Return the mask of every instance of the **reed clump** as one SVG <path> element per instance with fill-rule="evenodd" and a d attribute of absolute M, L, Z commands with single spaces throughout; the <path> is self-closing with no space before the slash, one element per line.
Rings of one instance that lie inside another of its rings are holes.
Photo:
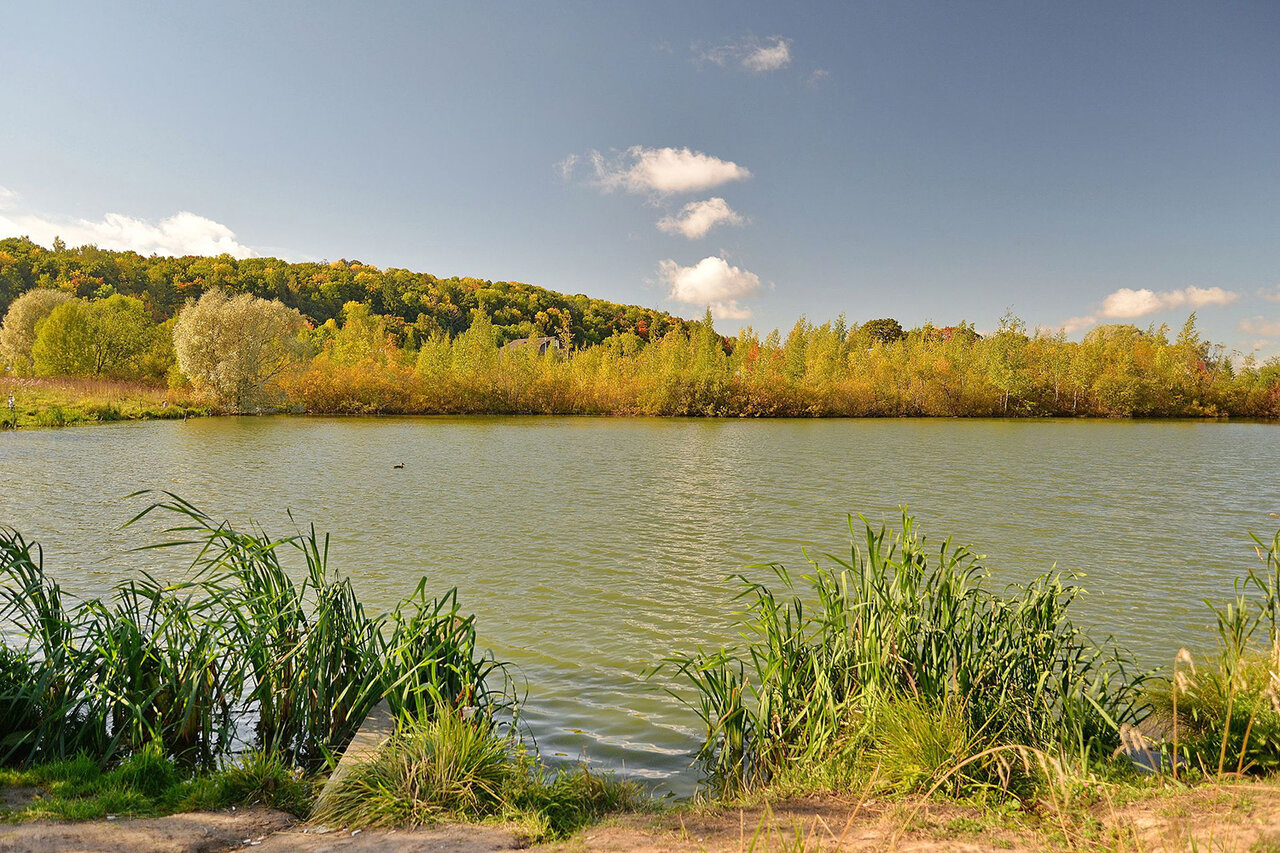
<path fill-rule="evenodd" d="M 261 749 L 311 773 L 325 768 L 340 754 L 374 704 L 385 699 L 399 718 L 418 719 L 448 707 L 488 721 L 512 717 L 517 701 L 505 668 L 477 648 L 474 618 L 460 611 L 455 591 L 428 597 L 424 582 L 390 614 L 368 614 L 349 583 L 328 567 L 328 540 L 311 529 L 290 537 L 272 538 L 259 528 L 245 532 L 215 521 L 184 500 L 168 494 L 129 522 L 159 511 L 179 520 L 168 532 L 178 538 L 155 547 L 195 546 L 197 554 L 184 581 L 164 582 L 146 573 L 119 583 L 108 597 L 74 602 L 45 571 L 42 549 L 12 529 L 0 529 L 0 618 L 8 637 L 0 663 L 0 708 L 7 709 L 0 738 L 0 761 L 29 763 L 87 755 L 105 764 L 153 747 L 184 766 L 206 769 L 249 748 Z M 288 557 L 301 558 L 300 582 L 286 564 Z"/>
<path fill-rule="evenodd" d="M 905 511 L 899 531 L 850 522 L 852 544 L 848 558 L 809 559 L 809 571 L 797 579 L 781 565 L 771 565 L 782 591 L 743 578 L 742 646 L 676 657 L 665 663 L 694 687 L 693 706 L 707 728 L 700 756 L 715 791 L 729 795 L 772 786 L 798 790 L 847 785 L 860 778 L 900 791 L 1000 792 L 1022 795 L 1044 777 L 1047 767 L 1086 766 L 1113 754 L 1120 726 L 1141 720 L 1146 712 L 1143 679 L 1126 655 L 1108 644 L 1095 644 L 1071 621 L 1070 610 L 1078 591 L 1069 575 L 1052 573 L 1000 593 L 987 589 L 980 557 L 948 540 L 932 551 Z"/>
<path fill-rule="evenodd" d="M 1178 653 L 1170 676 L 1154 681 L 1150 696 L 1162 729 L 1161 760 L 1172 775 L 1220 777 L 1226 775 L 1268 775 L 1280 770 L 1280 531 L 1268 542 L 1253 536 L 1258 562 L 1236 585 L 1234 598 L 1224 604 L 1207 603 L 1214 615 L 1217 647 L 1200 655 L 1200 662 L 1185 648 Z"/>
<path fill-rule="evenodd" d="M 456 589 L 431 597 L 424 580 L 390 613 L 369 614 L 349 581 L 330 569 L 328 539 L 311 528 L 277 539 L 257 527 L 242 531 L 168 493 L 128 523 L 157 513 L 176 521 L 166 529 L 171 538 L 146 550 L 192 547 L 197 551 L 182 581 L 165 582 L 147 573 L 119 582 L 107 597 L 75 601 L 45 571 L 43 550 L 14 530 L 0 527 L 0 760 L 17 782 L 45 788 L 49 798 L 29 816 L 97 817 L 108 812 L 142 814 L 237 804 L 266 804 L 304 817 L 312 811 L 320 778 L 334 765 L 374 705 L 385 702 L 395 721 L 395 733 L 371 761 L 355 767 L 322 802 L 316 819 L 348 826 L 422 825 L 446 818 L 472 820 L 501 816 L 522 823 L 533 837 L 560 837 L 601 814 L 639 805 L 645 797 L 637 785 L 581 768 L 553 773 L 525 749 L 518 729 L 520 697 L 506 666 L 478 648 L 475 618 L 460 611 Z"/>

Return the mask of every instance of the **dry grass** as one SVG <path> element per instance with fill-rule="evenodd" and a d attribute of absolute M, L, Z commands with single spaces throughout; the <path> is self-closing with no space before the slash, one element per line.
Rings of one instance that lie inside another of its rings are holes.
<path fill-rule="evenodd" d="M 0 376 L 0 428 L 49 427 L 127 420 L 184 418 L 212 413 L 209 405 L 188 389 L 172 389 L 162 385 L 97 378 L 54 377 L 50 378 L 8 377 Z M 16 407 L 11 413 L 4 404 L 11 395 Z"/>

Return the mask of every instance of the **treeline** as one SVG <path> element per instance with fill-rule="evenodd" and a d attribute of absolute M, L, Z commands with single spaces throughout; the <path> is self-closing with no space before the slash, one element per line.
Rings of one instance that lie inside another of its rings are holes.
<path fill-rule="evenodd" d="M 571 325 L 559 333 L 518 339 L 484 307 L 475 307 L 462 325 L 409 335 L 400 315 L 382 313 L 377 299 L 349 300 L 322 323 L 285 302 L 229 287 L 212 286 L 178 306 L 173 316 L 157 315 L 148 297 L 98 289 L 93 296 L 55 281 L 56 286 L 27 289 L 11 302 L 0 329 L 0 361 L 12 375 L 106 377 L 188 387 L 228 412 L 276 409 L 322 413 L 514 413 L 721 416 L 931 416 L 1280 417 L 1280 361 L 1234 365 L 1221 348 L 1200 338 L 1193 314 L 1176 334 L 1166 327 L 1101 326 L 1076 342 L 1005 316 L 996 331 L 983 337 L 969 325 L 904 329 L 892 318 L 851 325 L 842 318 L 816 326 L 802 318 L 786 335 L 747 328 L 728 338 L 715 331 L 709 313 L 701 322 L 667 321 L 651 311 L 643 328 L 614 329 L 596 343 L 578 338 Z M 215 262 L 222 259 L 137 259 L 148 264 Z M 92 256 L 95 249 L 44 252 L 43 256 Z M 138 258 L 127 253 L 100 253 L 118 259 Z"/>
<path fill-rule="evenodd" d="M 69 248 L 56 239 L 52 250 L 21 237 L 0 240 L 0 317 L 20 294 L 36 288 L 58 290 L 81 299 L 98 299 L 115 294 L 136 298 L 157 323 L 174 317 L 186 302 L 214 289 L 279 301 L 317 325 L 341 318 L 344 305 L 358 301 L 386 319 L 388 332 L 402 345 L 412 347 L 435 335 L 458 335 L 468 327 L 474 310 L 488 314 L 503 340 L 537 336 L 558 336 L 578 347 L 596 344 L 615 333 L 632 332 L 643 338 L 660 337 L 673 327 L 687 327 L 687 321 L 657 310 L 576 295 L 566 295 L 528 284 L 455 277 L 446 279 L 402 269 L 381 269 L 352 259 L 322 263 L 290 263 L 274 258 L 237 259 L 230 256 L 145 257 L 133 252 L 109 251 L 90 246 Z"/>
<path fill-rule="evenodd" d="M 1239 370 L 1196 332 L 1193 315 L 1179 333 L 1121 325 L 1097 328 L 1078 343 L 1040 332 L 1030 334 L 1012 317 L 986 338 L 966 326 L 903 330 L 890 320 L 851 326 L 839 321 L 816 325 L 800 320 L 786 336 L 745 329 L 731 339 L 715 332 L 710 317 L 647 342 L 634 333 L 614 334 L 598 345 L 566 350 L 555 337 L 503 344 L 498 328 L 480 311 L 461 335 L 436 334 L 415 347 L 398 345 L 386 319 L 360 303 L 347 303 L 341 321 L 311 327 L 299 313 L 276 301 L 212 290 L 161 325 L 150 322 L 138 299 L 116 295 L 100 300 L 77 300 L 58 291 L 34 290 L 15 301 L 0 329 L 0 350 L 14 374 L 71 375 L 150 380 L 166 377 L 173 387 L 189 387 L 226 411 L 272 408 L 320 413 L 518 413 L 714 416 L 1280 416 L 1280 363 L 1246 364 Z"/>

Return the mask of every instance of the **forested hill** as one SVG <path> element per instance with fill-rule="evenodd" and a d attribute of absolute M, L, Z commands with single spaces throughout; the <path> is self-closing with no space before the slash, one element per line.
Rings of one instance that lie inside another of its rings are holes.
<path fill-rule="evenodd" d="M 102 250 L 92 246 L 47 249 L 22 237 L 0 240 L 0 318 L 19 294 L 36 287 L 58 288 L 80 298 L 98 298 L 116 293 L 140 298 L 158 322 L 172 317 L 188 300 L 216 287 L 282 301 L 318 325 L 341 316 L 344 303 L 359 302 L 388 319 L 388 330 L 402 341 L 426 339 L 436 333 L 459 334 L 470 325 L 473 309 L 482 309 L 490 318 L 501 341 L 546 334 L 564 337 L 567 331 L 574 346 L 597 344 L 616 332 L 634 332 L 643 339 L 658 338 L 674 327 L 688 328 L 688 322 L 658 310 L 557 292 L 529 284 L 453 277 L 448 279 L 402 269 L 381 269 L 351 259 L 322 263 L 291 263 L 273 258 L 236 259 L 230 256 L 145 257 L 134 252 Z"/>

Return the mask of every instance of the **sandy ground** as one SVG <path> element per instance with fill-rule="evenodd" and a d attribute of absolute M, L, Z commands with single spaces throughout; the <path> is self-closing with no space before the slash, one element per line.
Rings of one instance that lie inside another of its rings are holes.
<path fill-rule="evenodd" d="M 532 848 L 547 853 L 686 853 L 781 853 L 785 851 L 901 851 L 905 853 L 1001 851 L 1168 851 L 1280 851 L 1280 785 L 1258 783 L 1204 787 L 1152 796 L 1138 803 L 1080 811 L 1047 809 L 1035 826 L 996 823 L 975 811 L 958 806 L 913 802 L 857 803 L 831 798 L 801 800 L 742 810 L 673 811 L 654 815 L 630 815 L 587 830 L 564 842 Z M 493 826 L 443 826 L 411 831 L 323 831 L 301 825 L 288 815 L 258 808 L 234 812 L 178 815 L 164 818 L 62 824 L 42 823 L 0 827 L 0 853 L 212 853 L 216 851 L 252 850 L 256 853 L 375 853 L 480 853 L 527 848 L 517 831 Z"/>
<path fill-rule="evenodd" d="M 297 820 L 286 814 L 264 809 L 246 809 L 233 812 L 180 814 L 162 818 L 71 823 L 40 822 L 0 827 L 0 853 L 116 853 L 121 850 L 136 853 L 208 853 L 244 848 L 291 826 Z"/>

